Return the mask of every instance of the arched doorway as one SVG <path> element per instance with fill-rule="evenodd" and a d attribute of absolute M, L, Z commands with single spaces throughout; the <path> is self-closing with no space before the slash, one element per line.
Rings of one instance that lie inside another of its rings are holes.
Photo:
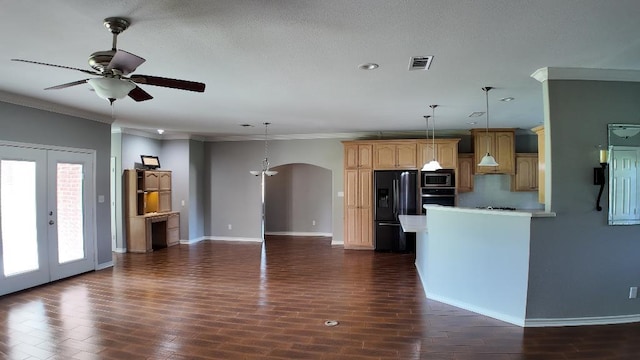
<path fill-rule="evenodd" d="M 309 164 L 295 163 L 282 165 L 271 169 L 279 172 L 276 176 L 266 178 L 265 211 L 265 234 L 270 235 L 315 236 L 332 236 L 332 170 Z"/>

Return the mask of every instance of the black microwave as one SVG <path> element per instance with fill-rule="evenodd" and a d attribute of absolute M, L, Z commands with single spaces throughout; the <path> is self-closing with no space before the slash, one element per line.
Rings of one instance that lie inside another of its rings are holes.
<path fill-rule="evenodd" d="M 430 171 L 425 171 L 421 172 L 421 187 L 425 188 L 442 187 L 455 187 L 454 170 L 448 169 L 440 169 L 442 170 Z"/>

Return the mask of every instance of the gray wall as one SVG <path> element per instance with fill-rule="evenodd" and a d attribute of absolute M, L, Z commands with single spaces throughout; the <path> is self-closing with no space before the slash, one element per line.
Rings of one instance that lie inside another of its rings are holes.
<path fill-rule="evenodd" d="M 267 177 L 266 208 L 266 232 L 303 233 L 319 233 L 330 234 L 332 230 L 332 195 L 332 176 L 331 171 L 317 166 L 306 164 L 291 164 L 279 166 L 272 169 L 278 171 L 277 176 Z"/>
<path fill-rule="evenodd" d="M 96 209 L 97 256 L 99 264 L 105 264 L 112 261 L 110 206 L 110 161 L 111 129 L 109 124 L 101 123 L 71 116 L 63 115 L 7 103 L 0 102 L 0 140 L 18 142 L 75 148 L 92 149 L 96 151 L 95 175 L 96 187 L 96 196 L 104 196 L 105 200 L 102 204 L 95 201 Z"/>
<path fill-rule="evenodd" d="M 628 298 L 629 286 L 640 286 L 640 234 L 638 226 L 607 226 L 607 195 L 602 195 L 603 212 L 594 210 L 598 187 L 593 185 L 593 168 L 598 166 L 598 145 L 607 143 L 607 123 L 637 123 L 640 112 L 640 83 L 550 80 L 543 83 L 545 107 L 549 114 L 545 121 L 545 127 L 550 139 L 547 149 L 547 168 L 551 174 L 551 210 L 557 213 L 557 218 L 533 219 L 531 231 L 532 235 L 527 319 L 590 317 L 640 314 L 640 300 Z"/>
<path fill-rule="evenodd" d="M 205 234 L 212 236 L 261 239 L 261 194 L 260 177 L 250 176 L 249 170 L 261 170 L 261 162 L 264 155 L 264 143 L 260 141 L 243 141 L 241 142 L 209 142 L 205 144 L 205 159 L 207 171 L 205 177 L 206 185 L 210 190 L 209 202 L 205 206 Z M 332 175 L 331 184 L 332 191 L 331 196 L 333 243 L 343 243 L 343 198 L 338 196 L 338 192 L 343 191 L 343 145 L 338 139 L 317 139 L 315 140 L 287 140 L 269 142 L 269 158 L 272 168 L 284 164 L 302 163 L 314 165 L 330 170 Z M 228 224 L 232 224 L 232 230 L 228 230 Z M 278 174 L 272 180 L 277 181 Z"/>
<path fill-rule="evenodd" d="M 182 140 L 164 140 L 160 142 L 161 149 L 159 155 L 162 169 L 171 170 L 172 174 L 172 211 L 180 211 L 180 239 L 189 239 L 189 221 L 190 213 L 187 204 L 190 195 L 189 192 L 189 140 L 184 139 Z M 182 205 L 183 201 L 185 205 Z"/>
<path fill-rule="evenodd" d="M 206 196 L 204 177 L 205 172 L 204 149 L 204 143 L 200 141 L 189 140 L 189 198 L 188 205 L 189 215 L 189 234 L 188 239 L 195 239 L 204 237 L 204 208 Z"/>

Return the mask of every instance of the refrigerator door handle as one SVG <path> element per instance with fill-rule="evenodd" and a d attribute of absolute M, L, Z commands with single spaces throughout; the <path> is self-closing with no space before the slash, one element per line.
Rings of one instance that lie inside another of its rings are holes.
<path fill-rule="evenodd" d="M 378 223 L 378 225 L 383 226 L 394 226 L 398 227 L 402 225 L 398 223 L 392 223 L 380 222 L 382 223 Z"/>
<path fill-rule="evenodd" d="M 398 188 L 398 180 L 396 180 L 394 179 L 392 184 L 393 188 L 392 190 L 393 192 L 393 210 L 394 218 L 396 218 L 398 209 L 398 195 L 399 197 Z"/>

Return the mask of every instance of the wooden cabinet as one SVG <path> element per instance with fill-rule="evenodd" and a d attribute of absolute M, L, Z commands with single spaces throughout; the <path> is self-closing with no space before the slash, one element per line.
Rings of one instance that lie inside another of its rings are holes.
<path fill-rule="evenodd" d="M 474 158 L 474 154 L 470 153 L 458 154 L 458 162 L 457 179 L 456 177 L 457 185 L 457 189 L 458 193 L 469 192 L 473 192 L 473 180 Z"/>
<path fill-rule="evenodd" d="M 345 249 L 373 249 L 373 238 L 372 234 L 373 224 L 372 191 L 372 187 L 373 171 L 368 170 L 345 170 L 345 234 L 344 245 Z"/>
<path fill-rule="evenodd" d="M 365 144 L 357 143 L 345 143 L 344 148 L 345 152 L 344 161 L 344 168 L 347 169 L 371 169 L 373 164 L 372 156 L 373 148 L 373 144 L 363 143 Z"/>
<path fill-rule="evenodd" d="M 500 174 L 508 174 L 515 175 L 515 129 L 490 129 L 488 131 L 481 129 L 472 129 L 472 135 L 474 146 L 474 174 L 489 174 L 493 173 Z M 496 160 L 499 166 L 493 167 L 478 166 L 477 165 L 486 154 L 488 149 L 490 153 Z"/>
<path fill-rule="evenodd" d="M 148 252 L 156 248 L 174 245 L 179 242 L 179 213 L 171 211 L 171 172 L 162 170 L 143 170 L 134 169 L 125 171 L 124 176 L 125 204 L 125 217 L 127 249 L 130 252 Z"/>
<path fill-rule="evenodd" d="M 516 174 L 512 175 L 511 184 L 511 191 L 538 191 L 538 154 L 534 153 L 518 153 L 516 156 Z"/>
<path fill-rule="evenodd" d="M 417 147 L 416 142 L 414 139 L 413 141 L 402 143 L 387 142 L 383 143 L 375 143 L 373 148 L 374 154 L 374 169 L 417 169 L 417 152 L 416 154 Z"/>
<path fill-rule="evenodd" d="M 458 143 L 460 139 L 435 139 L 435 157 L 442 167 L 446 169 L 457 169 L 458 153 Z M 431 161 L 434 157 L 434 141 L 423 140 L 425 141 L 418 141 L 418 158 L 417 167 L 421 168 L 426 162 Z"/>
<path fill-rule="evenodd" d="M 178 212 L 174 212 L 167 215 L 167 237 L 166 242 L 168 247 L 179 243 L 179 234 L 180 226 L 179 228 L 180 220 L 180 215 Z"/>
<path fill-rule="evenodd" d="M 538 168 L 537 172 L 538 192 L 538 202 L 544 205 L 545 201 L 545 131 L 543 126 L 538 126 L 530 130 L 537 134 L 538 150 Z"/>

